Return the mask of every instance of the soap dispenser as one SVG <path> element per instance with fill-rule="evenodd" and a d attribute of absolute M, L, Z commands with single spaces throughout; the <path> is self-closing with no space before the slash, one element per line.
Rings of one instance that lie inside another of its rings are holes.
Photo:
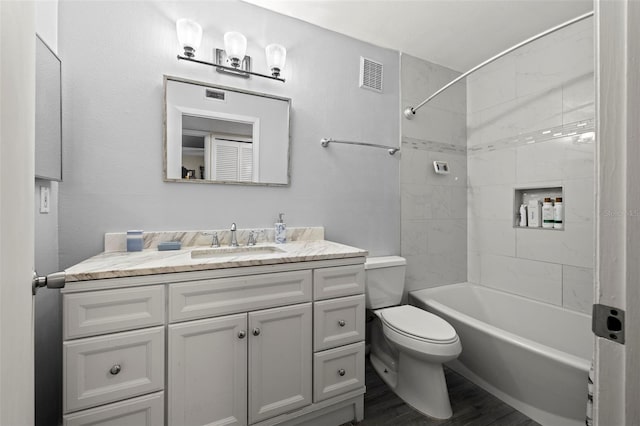
<path fill-rule="evenodd" d="M 279 217 L 277 222 L 275 224 L 275 243 L 279 244 L 286 243 L 286 226 L 283 220 L 284 213 L 279 213 Z"/>

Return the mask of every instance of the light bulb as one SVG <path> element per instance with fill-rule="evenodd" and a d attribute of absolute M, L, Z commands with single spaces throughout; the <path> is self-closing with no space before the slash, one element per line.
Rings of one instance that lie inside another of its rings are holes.
<path fill-rule="evenodd" d="M 286 49 L 282 46 L 278 44 L 271 44 L 266 46 L 265 50 L 267 61 L 268 68 L 270 69 L 274 77 L 279 77 L 280 73 L 284 68 L 285 63 L 286 59 Z"/>
<path fill-rule="evenodd" d="M 228 32 L 224 34 L 224 39 L 225 51 L 228 59 L 233 67 L 238 68 L 243 60 L 245 56 L 246 51 L 247 43 L 246 37 L 242 34 L 238 32 Z"/>
<path fill-rule="evenodd" d="M 195 51 L 199 49 L 202 38 L 202 28 L 199 24 L 192 20 L 183 18 L 178 20 L 176 23 L 177 34 L 179 43 L 184 50 L 184 55 L 190 58 L 195 56 Z"/>

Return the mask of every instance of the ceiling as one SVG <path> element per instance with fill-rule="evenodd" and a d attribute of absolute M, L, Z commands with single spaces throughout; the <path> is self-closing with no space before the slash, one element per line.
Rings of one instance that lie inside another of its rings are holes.
<path fill-rule="evenodd" d="M 250 3 L 380 46 L 393 49 L 463 72 L 517 43 L 543 31 L 593 9 L 593 0 L 243 0 Z"/>

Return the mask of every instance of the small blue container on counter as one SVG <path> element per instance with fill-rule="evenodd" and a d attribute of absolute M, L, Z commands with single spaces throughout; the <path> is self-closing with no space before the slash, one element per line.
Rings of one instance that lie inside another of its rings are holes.
<path fill-rule="evenodd" d="M 166 242 L 162 242 L 158 243 L 157 247 L 158 251 L 179 250 L 181 249 L 181 242 L 179 241 L 168 241 Z"/>
<path fill-rule="evenodd" d="M 142 251 L 144 246 L 143 235 L 143 230 L 128 230 L 126 239 L 127 243 L 127 252 L 133 252 Z"/>

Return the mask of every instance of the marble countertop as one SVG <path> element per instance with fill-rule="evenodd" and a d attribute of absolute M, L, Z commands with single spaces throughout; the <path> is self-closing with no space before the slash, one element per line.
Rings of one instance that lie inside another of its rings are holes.
<path fill-rule="evenodd" d="M 99 254 L 69 268 L 65 271 L 67 282 L 126 277 L 182 272 L 198 271 L 253 266 L 359 257 L 367 257 L 368 251 L 324 240 L 312 240 L 310 241 L 294 241 L 284 244 L 260 243 L 253 248 L 258 251 L 241 253 L 228 253 L 228 247 L 224 246 L 219 249 L 221 255 L 214 255 L 210 257 L 192 257 L 191 252 L 199 249 L 201 254 L 207 255 L 202 250 L 215 253 L 216 249 L 205 246 L 190 246 L 180 250 L 162 251 L 155 249 L 146 249 L 140 252 L 128 252 L 116 251 Z M 274 247 L 280 250 L 274 252 L 260 251 L 260 247 Z"/>

